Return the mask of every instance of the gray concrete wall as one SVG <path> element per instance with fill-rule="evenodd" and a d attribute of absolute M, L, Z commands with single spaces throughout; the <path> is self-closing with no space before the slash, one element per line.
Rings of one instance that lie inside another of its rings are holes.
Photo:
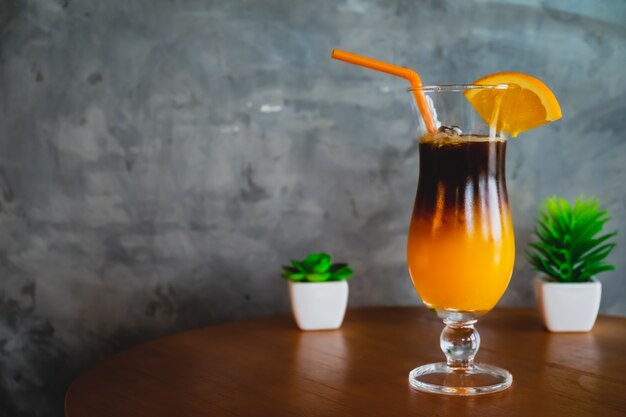
<path fill-rule="evenodd" d="M 581 193 L 600 197 L 614 218 L 610 226 L 621 230 L 613 260 L 619 269 L 603 275 L 602 313 L 625 315 L 626 179 L 626 76 L 626 3 L 615 1 L 558 3 L 524 0 L 502 2 L 370 0 L 314 1 L 6 0 L 0 2 L 0 327 L 0 416 L 62 416 L 62 397 L 68 383 L 78 372 L 106 355 L 155 336 L 213 323 L 289 310 L 285 284 L 277 276 L 282 261 L 323 249 L 352 264 L 357 272 L 351 283 L 350 306 L 419 303 L 405 268 L 405 241 L 418 170 L 413 119 L 403 81 L 329 60 L 330 49 L 340 47 L 418 69 L 427 83 L 468 82 L 495 71 L 514 70 L 537 75 L 551 86 L 562 104 L 564 120 L 528 133 L 510 143 L 507 172 L 519 255 L 529 240 L 535 208 L 546 195 L 557 193 L 570 199 Z M 514 276 L 501 306 L 533 306 L 530 269 L 522 256 L 518 256 Z"/>

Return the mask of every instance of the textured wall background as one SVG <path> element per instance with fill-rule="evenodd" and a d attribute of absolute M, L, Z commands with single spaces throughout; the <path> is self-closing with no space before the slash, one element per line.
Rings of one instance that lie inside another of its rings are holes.
<path fill-rule="evenodd" d="M 626 2 L 549 2 L 538 1 L 476 2 L 383 0 L 305 1 L 7 0 L 0 1 L 0 342 L 0 416 L 62 416 L 62 398 L 67 385 L 81 369 L 111 353 L 157 335 L 211 323 L 288 310 L 287 289 L 277 276 L 280 262 L 313 250 L 326 250 L 351 263 L 359 273 L 351 282 L 350 306 L 418 303 L 405 267 L 405 241 L 418 169 L 411 111 L 402 81 L 329 60 L 330 49 L 339 47 L 419 69 L 429 83 L 469 82 L 485 74 L 505 70 L 523 71 L 540 77 L 552 87 L 563 106 L 564 120 L 528 133 L 510 143 L 508 166 L 509 191 L 519 249 L 528 243 L 535 207 L 544 196 L 555 193 L 571 198 L 581 193 L 599 196 L 615 218 L 610 226 L 620 228 L 619 247 L 612 258 L 619 270 L 603 275 L 602 313 L 625 315 L 626 225 L 626 117 Z M 533 305 L 529 267 L 519 255 L 511 285 L 501 305 Z"/>

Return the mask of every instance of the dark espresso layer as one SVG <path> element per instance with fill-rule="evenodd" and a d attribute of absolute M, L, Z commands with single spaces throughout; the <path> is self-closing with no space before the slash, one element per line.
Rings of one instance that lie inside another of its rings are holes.
<path fill-rule="evenodd" d="M 481 138 L 472 137 L 467 140 L 461 140 L 447 143 L 423 142 L 419 144 L 420 158 L 420 169 L 418 190 L 414 212 L 414 218 L 428 222 L 435 222 L 442 226 L 459 226 L 459 223 L 470 222 L 478 225 L 484 222 L 500 222 L 502 211 L 508 212 L 505 177 L 505 160 L 506 142 L 481 140 Z"/>

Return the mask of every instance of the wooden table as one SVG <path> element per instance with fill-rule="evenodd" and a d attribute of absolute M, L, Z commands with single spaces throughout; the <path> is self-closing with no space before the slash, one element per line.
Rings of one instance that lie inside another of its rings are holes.
<path fill-rule="evenodd" d="M 544 330 L 535 311 L 528 309 L 496 309 L 477 322 L 482 339 L 478 360 L 509 369 L 514 377 L 513 386 L 508 391 L 483 397 L 459 398 L 426 394 L 412 390 L 407 383 L 408 372 L 417 365 L 444 359 L 437 343 L 443 324 L 425 310 L 417 308 L 367 308 L 348 311 L 342 330 L 301 333 L 288 315 L 237 322 L 190 331 L 149 342 L 100 363 L 77 378 L 67 392 L 65 407 L 68 417 L 172 416 L 408 416 L 626 416 L 626 318 L 600 317 L 591 333 L 569 334 L 551 334 Z"/>

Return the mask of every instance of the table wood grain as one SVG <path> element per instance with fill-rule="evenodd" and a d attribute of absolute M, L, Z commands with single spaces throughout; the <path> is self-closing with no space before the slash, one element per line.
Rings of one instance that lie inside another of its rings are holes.
<path fill-rule="evenodd" d="M 477 323 L 482 339 L 477 360 L 509 369 L 514 377 L 513 386 L 504 392 L 482 397 L 458 398 L 421 393 L 409 388 L 407 373 L 418 365 L 444 359 L 437 343 L 443 323 L 423 308 L 369 308 L 349 310 L 342 328 L 334 331 L 300 332 L 289 315 L 242 321 L 198 329 L 151 341 L 110 358 L 83 373 L 71 385 L 66 395 L 65 410 L 67 417 L 176 416 L 360 416 L 622 416 L 626 415 L 626 318 L 600 317 L 591 333 L 553 334 L 543 329 L 537 313 L 529 309 L 495 309 Z"/>

